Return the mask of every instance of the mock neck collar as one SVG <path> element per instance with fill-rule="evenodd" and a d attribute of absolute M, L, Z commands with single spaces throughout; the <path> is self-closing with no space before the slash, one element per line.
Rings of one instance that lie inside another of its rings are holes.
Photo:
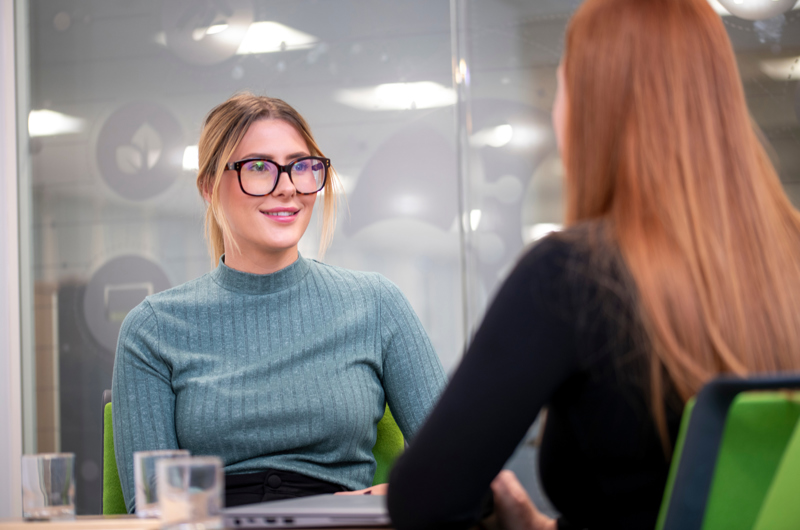
<path fill-rule="evenodd" d="M 275 293 L 286 289 L 300 282 L 307 273 L 310 267 L 309 262 L 298 253 L 298 259 L 290 265 L 271 274 L 256 274 L 239 271 L 229 267 L 224 262 L 224 255 L 220 257 L 218 267 L 211 274 L 213 280 L 224 289 L 234 292 L 254 295 Z"/>

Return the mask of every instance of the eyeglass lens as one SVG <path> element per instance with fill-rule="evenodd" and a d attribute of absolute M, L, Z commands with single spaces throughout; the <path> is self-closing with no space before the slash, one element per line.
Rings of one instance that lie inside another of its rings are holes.
<path fill-rule="evenodd" d="M 266 160 L 252 160 L 243 164 L 240 171 L 241 179 L 241 184 L 245 192 L 252 195 L 266 195 L 274 190 L 279 174 L 279 168 L 273 163 Z M 297 191 L 303 193 L 313 193 L 322 189 L 326 176 L 326 164 L 321 160 L 310 158 L 298 160 L 291 166 L 290 177 Z"/>

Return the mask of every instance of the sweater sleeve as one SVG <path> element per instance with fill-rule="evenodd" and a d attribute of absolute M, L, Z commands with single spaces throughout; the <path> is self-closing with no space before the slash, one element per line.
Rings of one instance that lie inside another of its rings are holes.
<path fill-rule="evenodd" d="M 556 390 L 577 368 L 573 319 L 569 318 L 571 300 L 563 266 L 567 250 L 563 244 L 545 240 L 525 255 L 498 292 L 459 367 L 437 405 L 411 445 L 394 466 L 390 479 L 388 504 L 393 526 L 399 530 L 435 528 L 468 528 L 481 516 L 482 501 L 489 494 L 490 484 L 522 439 L 539 412 Z"/>
<path fill-rule="evenodd" d="M 170 367 L 160 358 L 157 316 L 148 301 L 144 301 L 127 315 L 120 332 L 112 379 L 113 419 L 115 453 L 124 497 L 128 512 L 133 513 L 135 506 L 135 497 L 133 467 L 133 453 L 137 451 L 178 448 L 175 426 L 175 395 L 172 390 Z"/>
<path fill-rule="evenodd" d="M 410 304 L 398 288 L 385 278 L 379 276 L 380 286 L 380 298 L 381 340 L 383 352 L 383 367 L 382 382 L 389 407 L 406 439 L 411 439 L 422 424 L 438 398 L 446 383 L 446 377 L 440 361 L 422 325 Z"/>

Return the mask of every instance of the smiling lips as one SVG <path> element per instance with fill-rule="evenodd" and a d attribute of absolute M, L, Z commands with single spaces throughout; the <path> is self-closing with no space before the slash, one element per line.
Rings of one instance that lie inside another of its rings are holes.
<path fill-rule="evenodd" d="M 295 220 L 300 210 L 295 208 L 274 208 L 269 210 L 260 212 L 264 215 L 271 220 L 282 223 L 287 223 L 291 222 Z"/>

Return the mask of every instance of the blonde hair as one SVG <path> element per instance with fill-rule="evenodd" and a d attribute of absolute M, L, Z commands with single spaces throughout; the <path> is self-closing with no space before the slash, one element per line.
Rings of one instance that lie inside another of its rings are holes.
<path fill-rule="evenodd" d="M 282 100 L 248 93 L 238 93 L 210 111 L 204 122 L 198 146 L 199 156 L 199 168 L 196 185 L 202 196 L 209 195 L 205 219 L 205 229 L 206 239 L 213 266 L 217 264 L 224 251 L 225 238 L 238 247 L 220 205 L 218 192 L 222 175 L 226 165 L 251 125 L 259 120 L 278 120 L 288 123 L 303 137 L 312 156 L 324 156 L 316 142 L 306 121 L 295 109 Z M 323 190 L 324 204 L 319 255 L 323 257 L 332 240 L 336 221 L 338 203 L 342 187 L 335 170 L 331 167 Z"/>
<path fill-rule="evenodd" d="M 586 0 L 569 24 L 566 41 L 565 81 L 570 100 L 566 120 L 564 155 L 567 183 L 567 223 L 604 219 L 635 283 L 638 309 L 652 353 L 649 373 L 652 409 L 662 442 L 668 452 L 665 404 L 667 387 L 672 385 L 684 402 L 718 373 L 744 374 L 800 369 L 800 216 L 788 200 L 749 116 L 734 54 L 721 19 L 704 0 Z"/>

